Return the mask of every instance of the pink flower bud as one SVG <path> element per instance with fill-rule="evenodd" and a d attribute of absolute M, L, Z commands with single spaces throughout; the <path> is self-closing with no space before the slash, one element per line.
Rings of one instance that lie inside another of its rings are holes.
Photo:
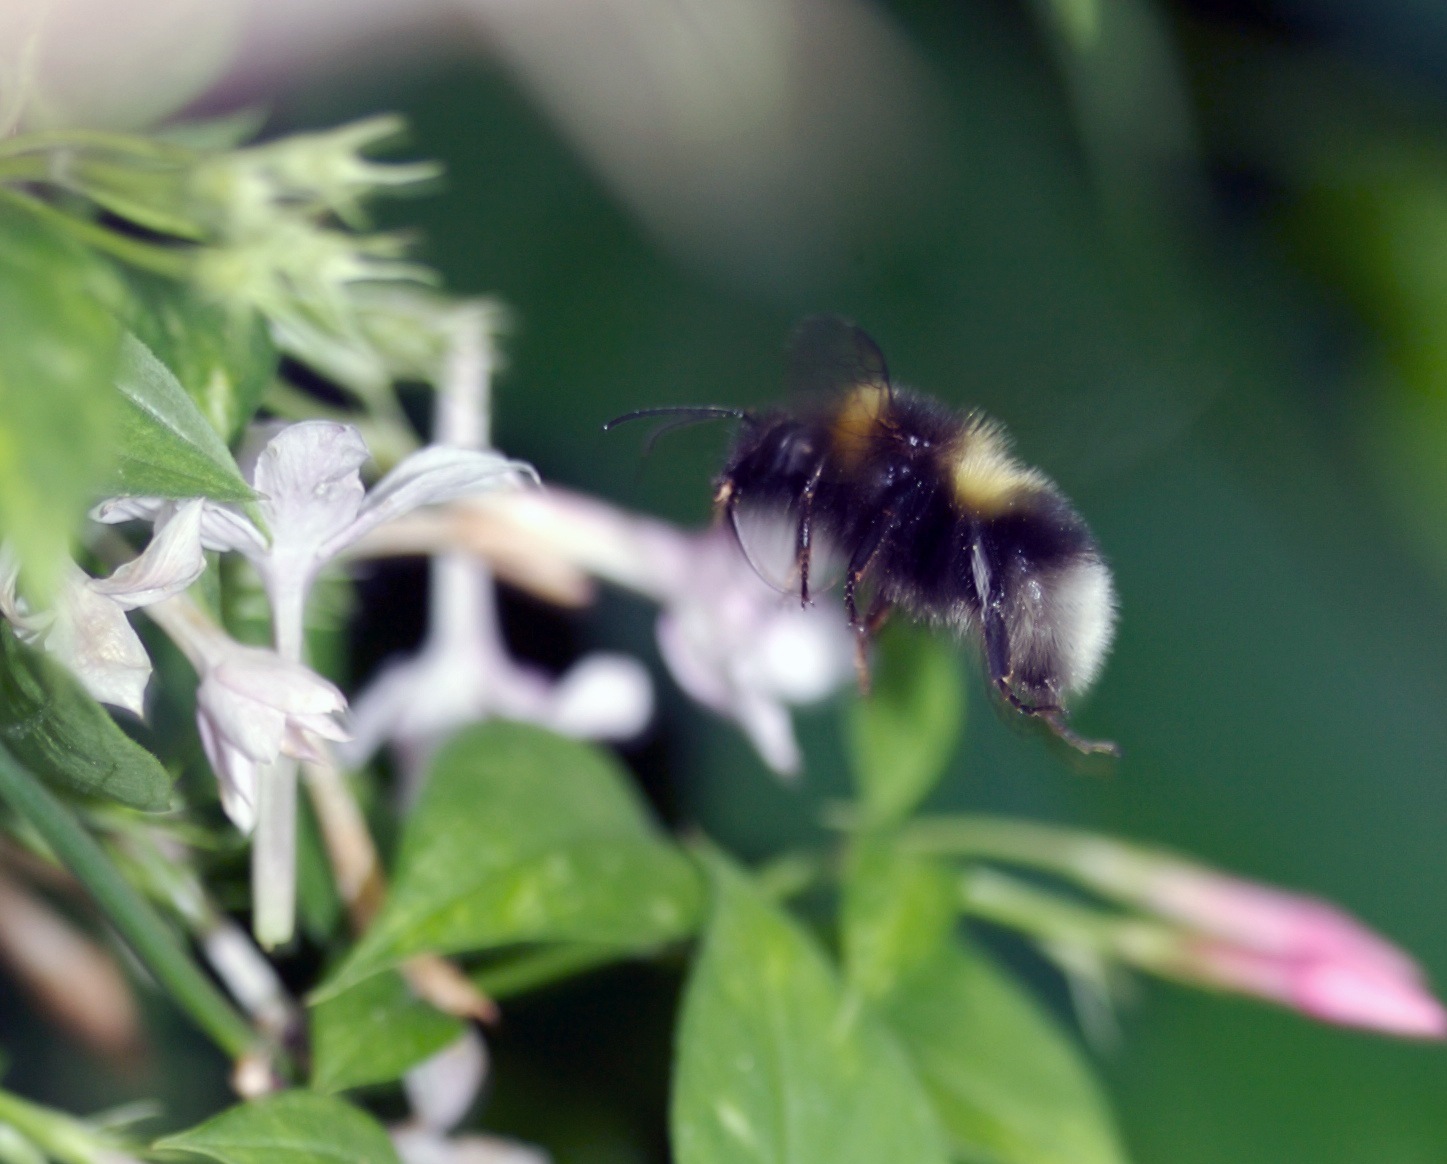
<path fill-rule="evenodd" d="M 1391 951 L 1404 961 L 1409 973 L 1400 975 L 1370 955 L 1360 960 L 1347 956 L 1275 957 L 1241 947 L 1209 941 L 1188 941 L 1180 950 L 1182 961 L 1172 969 L 1179 975 L 1205 984 L 1269 999 L 1326 1022 L 1370 1029 L 1407 1037 L 1440 1039 L 1447 1036 L 1447 1012 L 1422 984 L 1415 966 L 1396 950 Z"/>
<path fill-rule="evenodd" d="M 1264 954 L 1289 958 L 1338 959 L 1377 969 L 1381 974 L 1420 981 L 1420 970 L 1406 954 L 1328 902 L 1271 888 L 1183 863 L 1169 865 L 1150 881 L 1142 902 L 1161 915 L 1193 929 Z"/>

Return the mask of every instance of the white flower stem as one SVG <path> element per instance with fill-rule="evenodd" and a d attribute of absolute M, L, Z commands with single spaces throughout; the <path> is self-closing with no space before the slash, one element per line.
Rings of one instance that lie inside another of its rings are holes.
<path fill-rule="evenodd" d="M 290 662 L 303 662 L 304 646 L 304 621 L 306 597 L 306 585 L 298 586 L 267 586 L 268 596 L 272 609 L 274 647 L 281 657 Z"/>
<path fill-rule="evenodd" d="M 188 594 L 179 594 L 146 608 L 146 613 L 167 635 L 200 674 L 217 653 L 217 646 L 225 637 L 224 633 Z"/>
<path fill-rule="evenodd" d="M 252 851 L 253 933 L 261 947 L 269 950 L 292 939 L 295 921 L 296 869 L 297 761 L 284 756 L 273 763 L 257 766 L 257 818 Z M 303 661 L 306 585 L 267 587 L 272 610 L 274 648 L 284 660 L 299 663 Z"/>
<path fill-rule="evenodd" d="M 491 313 L 487 304 L 474 302 L 459 305 L 452 314 L 448 348 L 443 366 L 434 431 L 434 443 L 467 449 L 487 449 L 490 444 L 490 381 L 496 362 L 488 324 Z"/>
<path fill-rule="evenodd" d="M 290 940 L 294 930 L 296 861 L 296 760 L 281 756 L 276 762 L 258 766 L 257 819 L 252 851 L 253 931 L 262 948 L 271 949 Z"/>

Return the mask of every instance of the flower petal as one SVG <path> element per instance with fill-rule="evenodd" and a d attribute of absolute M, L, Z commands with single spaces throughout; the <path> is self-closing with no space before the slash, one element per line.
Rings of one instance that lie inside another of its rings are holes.
<path fill-rule="evenodd" d="M 212 681 L 220 683 L 236 695 L 274 707 L 288 715 L 327 715 L 345 710 L 346 698 L 336 686 L 303 664 L 289 662 L 272 650 L 230 642 L 225 656 L 216 660 L 211 670 Z"/>
<path fill-rule="evenodd" d="M 205 501 L 197 497 L 182 504 L 171 513 L 158 521 L 151 541 L 141 555 L 116 569 L 108 578 L 92 580 L 89 584 L 92 591 L 108 597 L 127 610 L 152 604 L 188 588 L 206 568 L 206 562 L 201 545 L 200 533 Z"/>
<path fill-rule="evenodd" d="M 652 684 L 647 671 L 637 660 L 625 655 L 600 652 L 584 657 L 563 675 L 553 690 L 546 724 L 562 734 L 587 739 L 627 740 L 636 737 L 647 725 L 653 713 Z"/>
<path fill-rule="evenodd" d="M 1422 978 L 1420 969 L 1405 953 L 1329 902 L 1254 883 L 1185 862 L 1166 859 L 1141 865 L 1149 874 L 1139 877 L 1140 900 L 1161 914 L 1179 923 L 1230 942 L 1271 956 L 1346 961 L 1406 980 Z"/>
<path fill-rule="evenodd" d="M 238 551 L 251 556 L 263 553 L 269 542 L 248 518 L 222 505 L 200 498 L 202 506 L 200 537 L 204 549 L 214 551 Z M 163 498 L 123 496 L 109 499 L 95 506 L 88 514 L 92 520 L 105 524 L 118 524 L 139 520 L 155 522 L 164 517 L 176 503 Z"/>
<path fill-rule="evenodd" d="M 495 452 L 429 445 L 407 457 L 372 488 L 362 506 L 355 525 L 323 548 L 322 557 L 330 557 L 377 526 L 423 505 L 440 503 L 461 497 L 506 488 L 517 488 L 529 481 L 537 481 L 536 471 L 526 463 L 509 459 Z"/>
<path fill-rule="evenodd" d="M 90 588 L 93 581 L 72 564 L 56 600 L 55 618 L 43 636 L 44 646 L 70 668 L 97 701 L 122 707 L 138 715 L 143 714 L 144 693 L 152 669 L 149 657 L 120 604 Z"/>
<path fill-rule="evenodd" d="M 198 706 L 197 725 L 203 747 L 217 780 L 222 806 L 228 817 L 242 834 L 251 834 L 256 822 L 257 768 L 254 762 L 226 741 L 203 709 Z"/>
<path fill-rule="evenodd" d="M 802 768 L 802 756 L 793 730 L 791 716 L 782 704 L 750 692 L 743 692 L 735 712 L 735 719 L 766 764 L 782 777 L 795 777 Z"/>
<path fill-rule="evenodd" d="M 295 556 L 325 561 L 318 547 L 352 523 L 366 494 L 358 471 L 371 456 L 360 434 L 353 426 L 327 421 L 307 421 L 286 426 L 264 447 L 254 467 L 253 487 L 265 497 L 261 505 L 272 534 L 272 557 Z"/>
<path fill-rule="evenodd" d="M 227 682 L 222 672 L 223 665 L 213 669 L 204 676 L 196 694 L 198 712 L 204 712 L 211 722 L 217 734 L 252 761 L 259 763 L 273 762 L 280 753 L 286 718 L 281 710 L 265 702 L 242 694 Z"/>
<path fill-rule="evenodd" d="M 476 1030 L 469 1027 L 461 1037 L 406 1072 L 403 1083 L 416 1123 L 425 1128 L 440 1132 L 452 1128 L 467 1114 L 486 1076 L 489 1064 L 486 1046 Z"/>
<path fill-rule="evenodd" d="M 1447 1012 L 1417 979 L 1384 972 L 1379 964 L 1326 959 L 1293 959 L 1273 957 L 1250 949 L 1204 939 L 1186 943 L 1177 969 L 1187 977 L 1206 984 L 1271 1000 L 1323 1021 L 1411 1037 L 1440 1039 L 1447 1035 Z"/>

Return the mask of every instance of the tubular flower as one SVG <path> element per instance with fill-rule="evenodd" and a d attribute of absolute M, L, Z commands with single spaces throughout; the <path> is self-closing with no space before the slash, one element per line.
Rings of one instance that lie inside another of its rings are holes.
<path fill-rule="evenodd" d="M 151 615 L 181 648 L 201 675 L 197 695 L 197 727 L 217 780 L 224 809 L 240 830 L 249 833 L 255 826 L 259 769 L 285 756 L 306 760 L 320 758 L 317 738 L 336 741 L 348 738 L 337 717 L 346 707 L 345 697 L 334 685 L 298 662 L 287 661 L 275 651 L 239 643 L 226 634 L 185 598 L 176 598 L 152 608 Z"/>
<path fill-rule="evenodd" d="M 645 668 L 629 656 L 604 652 L 586 655 L 555 682 L 538 670 L 518 664 L 508 655 L 497 630 L 491 578 L 475 561 L 443 554 L 433 560 L 434 598 L 450 594 L 460 601 L 435 603 L 427 640 L 418 655 L 388 667 L 357 701 L 353 718 L 354 740 L 342 749 L 342 758 L 352 766 L 363 762 L 387 739 L 405 750 L 423 753 L 459 726 L 492 716 L 528 721 L 580 738 L 629 739 L 645 728 L 652 711 L 652 688 Z"/>
<path fill-rule="evenodd" d="M 289 657 L 300 657 L 301 617 L 307 592 L 322 568 L 352 543 L 380 525 L 418 507 L 492 489 L 516 487 L 534 476 L 530 467 L 495 453 L 429 446 L 404 459 L 369 491 L 362 484 L 360 470 L 370 453 L 354 427 L 327 421 L 308 421 L 285 427 L 268 443 L 257 458 L 250 482 L 260 496 L 261 527 L 232 507 L 206 502 L 200 526 L 206 549 L 238 551 L 250 560 L 261 578 L 272 607 L 279 651 Z M 168 504 L 153 498 L 118 498 L 99 507 L 94 514 L 100 521 L 115 522 L 137 518 L 154 519 Z"/>
<path fill-rule="evenodd" d="M 1065 876 L 1130 908 L 1130 912 L 1110 911 L 1082 904 L 986 867 L 967 870 L 961 883 L 966 910 L 1029 934 L 1066 969 L 1123 965 L 1194 985 L 1250 995 L 1284 1005 L 1318 1020 L 1415 1038 L 1447 1038 L 1447 1009 L 1434 997 L 1420 968 L 1405 952 L 1328 902 L 1245 881 L 1159 852 L 1069 830 L 984 820 L 974 825 L 972 841 L 977 853 Z"/>
<path fill-rule="evenodd" d="M 199 535 L 204 502 L 196 499 L 180 503 L 158 502 L 155 512 L 155 534 L 144 552 L 103 579 L 92 578 L 72 563 L 66 563 L 59 591 L 50 610 L 34 611 L 17 592 L 18 566 L 8 554 L 0 555 L 0 610 L 24 641 L 42 646 L 66 663 L 96 700 L 142 714 L 144 695 L 151 671 L 150 659 L 125 615 L 127 611 L 159 602 L 188 588 L 206 568 Z"/>
<path fill-rule="evenodd" d="M 419 552 L 427 544 L 443 541 L 484 555 L 511 578 L 572 601 L 587 597 L 576 571 L 634 591 L 660 604 L 656 633 L 661 653 L 674 678 L 690 696 L 739 725 L 766 763 L 785 776 L 796 772 L 801 762 L 788 707 L 821 699 L 853 677 L 853 638 L 839 612 L 822 605 L 801 609 L 797 599 L 770 588 L 746 561 L 731 533 L 719 527 L 697 535 L 554 487 L 546 491 L 482 498 L 453 507 L 444 520 L 418 519 L 395 523 L 357 547 L 359 553 Z"/>
<path fill-rule="evenodd" d="M 414 508 L 488 490 L 515 487 L 534 476 L 530 467 L 491 452 L 429 446 L 405 458 L 368 491 L 359 473 L 370 452 L 353 426 L 324 421 L 308 421 L 283 427 L 262 449 L 251 471 L 257 521 L 232 506 L 203 502 L 200 540 L 208 549 L 238 551 L 250 561 L 261 580 L 271 607 L 275 653 L 253 654 L 233 643 L 217 658 L 205 654 L 216 645 L 203 634 L 195 660 L 204 680 L 198 699 L 198 720 L 230 814 L 243 829 L 254 824 L 252 863 L 255 933 L 264 946 L 273 946 L 290 939 L 294 923 L 296 758 L 317 756 L 309 737 L 342 738 L 331 716 L 346 706 L 339 692 L 302 666 L 305 603 L 312 583 L 330 561 L 366 533 Z M 93 512 L 98 521 L 157 520 L 167 509 L 167 502 L 145 497 L 112 499 Z"/>

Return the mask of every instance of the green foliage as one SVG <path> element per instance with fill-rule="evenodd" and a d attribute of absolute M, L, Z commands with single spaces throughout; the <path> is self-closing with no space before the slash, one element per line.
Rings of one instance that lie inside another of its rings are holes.
<path fill-rule="evenodd" d="M 278 355 L 263 320 L 253 312 L 207 301 L 185 283 L 133 272 L 128 277 L 132 301 L 125 320 L 136 337 L 168 368 L 216 432 L 228 443 L 235 441 L 251 418 L 277 369 Z"/>
<path fill-rule="evenodd" d="M 957 1157 L 1001 1164 L 1120 1164 L 1124 1159 L 1102 1098 L 1076 1048 L 1024 991 L 954 936 L 956 917 L 955 873 L 944 862 L 900 851 L 892 834 L 873 834 L 855 839 L 846 871 L 841 924 L 847 982 L 877 1004 L 913 1060 Z"/>
<path fill-rule="evenodd" d="M 0 738 L 17 759 L 49 783 L 82 794 L 109 799 L 141 810 L 160 811 L 169 805 L 172 780 L 155 756 L 129 738 L 61 663 L 19 642 L 9 624 L 0 620 Z"/>
<path fill-rule="evenodd" d="M 921 1087 L 895 1040 L 858 998 L 844 989 L 814 942 L 723 857 L 705 853 L 713 901 L 703 943 L 687 984 L 679 1030 L 671 1117 L 674 1157 L 681 1164 L 876 1164 L 881 1161 L 944 1164 L 940 1132 Z"/>
<path fill-rule="evenodd" d="M 247 501 L 253 497 L 227 447 L 170 370 L 145 344 L 128 332 L 122 342 L 116 384 L 123 399 L 120 421 L 119 459 L 110 491 L 120 494 L 182 498 L 204 496 L 223 501 Z"/>
<path fill-rule="evenodd" d="M 1122 1164 L 1125 1158 L 1103 1097 L 1078 1051 L 1024 990 L 969 947 L 952 941 L 903 977 L 881 1004 L 891 1026 L 908 1049 L 958 1157 L 1007 1164 Z"/>
<path fill-rule="evenodd" d="M 401 975 L 386 971 L 315 1004 L 311 1009 L 312 1086 L 325 1093 L 398 1079 L 408 1069 L 455 1041 L 465 1029 L 461 1020 L 441 1013 L 412 995 Z"/>
<path fill-rule="evenodd" d="M 114 460 L 113 433 L 120 406 L 110 386 L 120 331 L 108 307 L 119 297 L 118 280 L 102 260 L 30 217 L 0 203 L 0 427 L 0 535 L 8 540 L 26 567 L 28 583 L 40 596 L 49 592 L 77 521 Z"/>
<path fill-rule="evenodd" d="M 953 875 L 942 863 L 899 852 L 891 834 L 860 837 L 851 848 L 845 874 L 841 919 L 841 938 L 846 978 L 851 987 L 874 1000 L 892 993 L 900 978 L 931 958 L 947 941 L 955 926 L 958 913 Z"/>
<path fill-rule="evenodd" d="M 849 705 L 846 724 L 851 759 L 865 820 L 883 825 L 903 818 L 926 796 L 940 778 L 960 736 L 965 719 L 965 693 L 958 654 L 947 638 L 896 624 L 880 638 L 873 673 L 873 691 Z"/>
<path fill-rule="evenodd" d="M 157 1141 L 152 1150 L 167 1155 L 201 1156 L 226 1164 L 398 1164 L 398 1157 L 384 1129 L 361 1110 L 337 1098 L 303 1090 L 293 1090 L 235 1106 L 193 1128 Z"/>
<path fill-rule="evenodd" d="M 697 924 L 702 894 L 692 862 L 657 833 L 627 774 L 603 751 L 521 724 L 494 722 L 461 733 L 437 756 L 423 793 L 404 826 L 392 889 L 380 915 L 325 990 L 333 992 L 414 953 L 478 950 L 523 942 L 560 941 L 614 945 L 623 953 L 686 937 Z"/>

